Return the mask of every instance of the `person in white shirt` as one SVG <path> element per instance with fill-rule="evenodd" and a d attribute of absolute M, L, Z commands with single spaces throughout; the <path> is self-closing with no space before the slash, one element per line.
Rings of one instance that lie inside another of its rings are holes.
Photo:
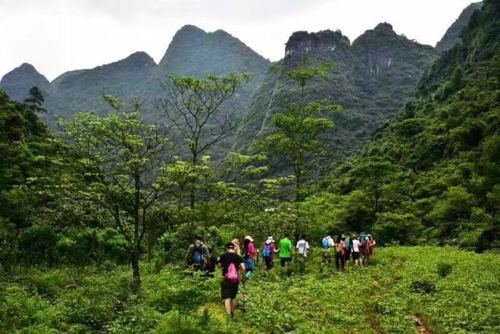
<path fill-rule="evenodd" d="M 304 257 L 307 257 L 307 254 L 310 247 L 308 242 L 304 239 L 301 239 L 297 242 L 296 247 L 298 254 Z"/>
<path fill-rule="evenodd" d="M 352 257 L 354 261 L 354 264 L 359 266 L 360 264 L 360 250 L 361 244 L 356 235 L 353 239 L 352 242 Z"/>

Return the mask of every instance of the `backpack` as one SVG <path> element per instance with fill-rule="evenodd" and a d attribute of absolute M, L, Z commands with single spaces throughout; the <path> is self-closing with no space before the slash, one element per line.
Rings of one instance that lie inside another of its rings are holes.
<path fill-rule="evenodd" d="M 363 232 L 360 236 L 360 242 L 363 247 L 366 244 L 367 240 L 366 236 Z"/>
<path fill-rule="evenodd" d="M 264 247 L 262 254 L 263 257 L 267 257 L 271 256 L 271 244 L 266 244 Z"/>
<path fill-rule="evenodd" d="M 194 248 L 192 253 L 192 257 L 193 263 L 197 265 L 201 265 L 204 261 L 204 257 L 203 250 L 200 248 Z"/>
<path fill-rule="evenodd" d="M 325 249 L 329 249 L 330 247 L 330 239 L 326 237 L 324 239 L 323 237 L 322 244 L 322 248 Z"/>
<path fill-rule="evenodd" d="M 229 265 L 227 272 L 224 276 L 225 280 L 229 282 L 235 283 L 238 282 L 239 278 L 239 275 L 235 265 L 232 261 Z"/>

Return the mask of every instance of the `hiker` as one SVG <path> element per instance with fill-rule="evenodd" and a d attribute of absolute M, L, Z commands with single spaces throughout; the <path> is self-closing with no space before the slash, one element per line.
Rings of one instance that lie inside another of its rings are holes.
<path fill-rule="evenodd" d="M 332 262 L 332 254 L 331 250 L 334 246 L 335 244 L 333 238 L 329 235 L 328 235 L 323 238 L 321 242 L 322 254 L 322 258 L 320 266 L 320 271 L 322 272 L 325 265 L 326 265 L 331 262 Z"/>
<path fill-rule="evenodd" d="M 303 238 L 297 242 L 296 247 L 298 253 L 300 257 L 306 258 L 310 247 L 308 242 Z"/>
<path fill-rule="evenodd" d="M 351 239 L 349 235 L 346 235 L 345 238 L 345 259 L 346 265 L 348 264 L 351 256 L 352 246 L 352 244 Z"/>
<path fill-rule="evenodd" d="M 354 264 L 354 265 L 359 266 L 360 264 L 360 250 L 361 246 L 360 242 L 357 237 L 358 236 L 353 236 L 352 245 L 352 256 Z"/>
<path fill-rule="evenodd" d="M 262 256 L 263 256 L 266 267 L 268 270 L 272 268 L 273 267 L 273 263 L 274 257 L 276 251 L 273 237 L 269 236 L 265 242 L 262 252 Z"/>
<path fill-rule="evenodd" d="M 362 266 L 367 264 L 368 262 L 368 250 L 369 252 L 368 245 L 368 240 L 367 236 L 365 232 L 361 232 L 359 240 L 360 242 L 360 263 Z"/>
<path fill-rule="evenodd" d="M 337 240 L 335 247 L 335 260 L 337 271 L 344 271 L 345 265 L 345 238 L 343 237 L 338 237 Z"/>
<path fill-rule="evenodd" d="M 238 292 L 240 277 L 240 273 L 242 278 L 243 283 L 245 279 L 245 265 L 242 257 L 236 254 L 235 250 L 235 246 L 231 241 L 225 245 L 226 252 L 221 255 L 219 259 L 219 262 L 221 266 L 223 279 L 221 283 L 221 298 L 224 302 L 226 311 L 229 317 L 233 317 L 236 305 L 236 297 Z"/>
<path fill-rule="evenodd" d="M 280 242 L 279 252 L 280 260 L 281 267 L 284 267 L 290 263 L 292 255 L 291 253 L 293 248 L 292 243 L 289 238 L 289 233 L 285 233 L 283 238 Z"/>
<path fill-rule="evenodd" d="M 194 271 L 204 270 L 207 263 L 207 260 L 209 255 L 208 248 L 204 245 L 202 237 L 198 234 L 195 238 L 194 243 L 189 246 L 187 253 L 186 262 L 187 266 L 191 267 Z"/>
<path fill-rule="evenodd" d="M 205 275 L 213 278 L 214 276 L 215 271 L 217 263 L 217 257 L 213 248 L 209 246 L 208 247 L 208 255 L 205 268 Z"/>
<path fill-rule="evenodd" d="M 258 251 L 256 247 L 255 246 L 254 241 L 248 234 L 244 239 L 244 244 L 243 251 L 245 262 L 246 273 L 246 277 L 247 279 L 251 279 L 253 275 L 253 270 L 254 270 L 257 259 L 257 255 Z"/>
<path fill-rule="evenodd" d="M 231 241 L 234 245 L 235 249 L 235 253 L 240 256 L 242 256 L 241 248 L 241 244 L 239 240 L 236 238 Z"/>
<path fill-rule="evenodd" d="M 367 235 L 368 239 L 368 256 L 373 256 L 374 254 L 374 250 L 376 243 L 372 236 L 369 234 Z"/>

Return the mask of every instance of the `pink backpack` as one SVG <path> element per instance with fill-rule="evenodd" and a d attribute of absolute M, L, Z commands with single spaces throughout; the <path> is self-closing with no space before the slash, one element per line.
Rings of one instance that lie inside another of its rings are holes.
<path fill-rule="evenodd" d="M 230 263 L 228 268 L 227 272 L 224 277 L 227 281 L 235 283 L 238 282 L 239 278 L 239 276 L 238 272 L 234 263 Z"/>

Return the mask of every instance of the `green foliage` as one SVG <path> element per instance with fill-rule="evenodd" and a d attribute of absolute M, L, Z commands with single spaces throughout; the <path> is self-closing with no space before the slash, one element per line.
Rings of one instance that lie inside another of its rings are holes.
<path fill-rule="evenodd" d="M 453 270 L 453 266 L 449 263 L 438 263 L 437 268 L 438 275 L 443 278 L 444 278 L 451 274 Z"/>
<path fill-rule="evenodd" d="M 498 221 L 497 185 L 500 181 L 498 133 L 500 105 L 498 91 L 499 83 L 500 53 L 498 17 L 498 5 L 493 1 L 489 1 L 464 32 L 463 44 L 445 53 L 431 68 L 420 83 L 419 97 L 407 104 L 404 113 L 393 122 L 380 130 L 373 142 L 357 155 L 337 167 L 331 175 L 329 189 L 342 204 L 337 210 L 346 212 L 355 209 L 354 219 L 346 220 L 347 228 L 372 230 L 383 244 L 395 241 L 411 244 L 438 240 L 442 243 L 455 243 L 472 250 L 479 244 L 481 237 L 486 230 L 491 231 Z M 497 232 L 488 232 L 488 240 L 494 240 Z M 484 246 L 496 244 L 485 242 Z"/>
<path fill-rule="evenodd" d="M 236 327 L 241 333 L 274 332 L 318 333 L 327 329 L 338 332 L 374 332 L 375 328 L 392 333 L 409 333 L 416 330 L 412 317 L 418 315 L 425 320 L 427 329 L 437 332 L 461 332 L 493 333 L 498 331 L 499 257 L 495 254 L 479 255 L 448 247 L 390 247 L 377 250 L 373 264 L 363 269 L 349 266 L 345 273 L 318 272 L 321 251 L 315 248 L 305 263 L 305 274 L 278 275 L 279 268 L 267 272 L 259 265 L 252 280 L 239 288 L 238 304 L 245 307 L 245 313 L 239 307 L 233 320 L 228 319 L 219 300 L 220 278 L 208 279 L 185 274 L 180 268 L 167 267 L 158 272 L 153 271 L 152 263 L 145 263 L 141 297 L 130 293 L 127 266 L 118 266 L 108 269 L 93 267 L 38 269 L 25 270 L 12 276 L 2 276 L 0 283 L 0 331 L 7 332 L 74 332 L 135 333 L 140 332 L 163 333 L 232 333 Z M 335 300 L 334 304 L 324 303 L 328 300 Z M 443 268 L 444 276 L 437 268 Z"/>

